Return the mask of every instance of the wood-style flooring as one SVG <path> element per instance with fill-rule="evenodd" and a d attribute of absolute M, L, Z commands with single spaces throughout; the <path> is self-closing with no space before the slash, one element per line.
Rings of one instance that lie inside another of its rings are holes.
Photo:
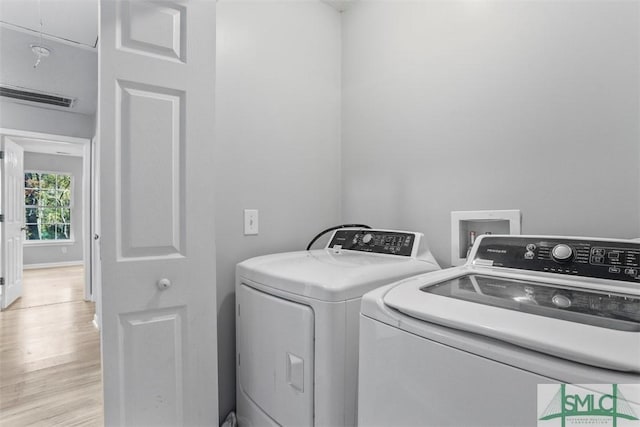
<path fill-rule="evenodd" d="M 95 310 L 94 303 L 83 301 L 84 272 L 82 267 L 66 267 L 51 269 L 25 270 L 23 296 L 0 315 L 0 426 L 103 426 L 103 415 L 99 332 L 92 323 Z"/>

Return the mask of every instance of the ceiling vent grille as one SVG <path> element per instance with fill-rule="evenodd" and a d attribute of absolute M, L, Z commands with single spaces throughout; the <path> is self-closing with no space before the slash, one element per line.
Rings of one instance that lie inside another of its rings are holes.
<path fill-rule="evenodd" d="M 73 108 L 76 100 L 74 98 L 70 98 L 55 94 L 41 92 L 5 85 L 0 85 L 0 96 L 19 101 L 38 104 L 43 104 L 66 108 Z"/>

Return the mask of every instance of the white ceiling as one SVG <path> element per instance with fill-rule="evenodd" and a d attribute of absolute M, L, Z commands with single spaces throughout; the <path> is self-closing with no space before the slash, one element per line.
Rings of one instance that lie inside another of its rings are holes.
<path fill-rule="evenodd" d="M 98 54 L 96 47 L 98 30 L 98 0 L 0 0 L 0 83 L 13 86 L 60 95 L 77 99 L 75 106 L 65 111 L 92 115 L 96 113 L 97 100 Z M 37 68 L 33 67 L 36 61 L 36 56 L 31 49 L 31 44 L 42 45 L 52 50 L 50 56 L 42 59 Z M 41 38 L 39 31 L 40 16 L 42 16 L 43 34 Z M 11 102 L 4 98 L 2 102 Z"/>
<path fill-rule="evenodd" d="M 42 30 L 44 34 L 95 48 L 98 36 L 98 0 L 1 0 L 0 5 L 0 21 L 28 29 L 38 31 L 40 30 L 40 22 L 42 22 Z"/>

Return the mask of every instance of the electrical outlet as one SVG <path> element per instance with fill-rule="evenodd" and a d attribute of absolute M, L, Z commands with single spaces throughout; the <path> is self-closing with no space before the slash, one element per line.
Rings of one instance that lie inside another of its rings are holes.
<path fill-rule="evenodd" d="M 259 227 L 258 218 L 258 209 L 244 209 L 244 235 L 257 235 L 259 230 L 258 225 Z"/>

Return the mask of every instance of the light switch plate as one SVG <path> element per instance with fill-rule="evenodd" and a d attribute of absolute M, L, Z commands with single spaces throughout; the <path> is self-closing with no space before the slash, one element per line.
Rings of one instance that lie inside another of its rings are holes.
<path fill-rule="evenodd" d="M 244 235 L 257 235 L 259 231 L 258 213 L 258 209 L 244 209 Z"/>

